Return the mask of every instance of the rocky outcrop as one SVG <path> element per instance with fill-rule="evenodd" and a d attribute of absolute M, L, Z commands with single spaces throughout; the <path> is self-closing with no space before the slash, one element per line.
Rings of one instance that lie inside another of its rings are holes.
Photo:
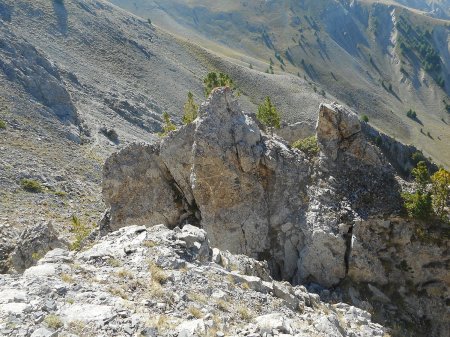
<path fill-rule="evenodd" d="M 383 312 L 386 320 L 407 322 L 415 326 L 417 335 L 443 336 L 448 332 L 449 320 L 448 316 L 436 314 L 446 312 L 446 303 L 442 299 L 450 297 L 450 280 L 448 276 L 450 246 L 447 229 L 400 217 L 392 217 L 385 219 L 375 217 L 356 224 L 353 230 L 353 240 L 351 253 L 349 257 L 349 267 L 348 276 L 355 288 L 359 289 L 361 294 L 366 293 L 377 312 Z"/>
<path fill-rule="evenodd" d="M 255 266 L 255 270 L 268 272 L 262 263 L 243 256 L 236 256 L 222 251 L 216 252 L 225 258 L 218 262 L 213 262 L 208 237 L 204 230 L 189 226 L 172 230 L 161 225 L 148 228 L 141 226 L 130 226 L 111 233 L 83 252 L 75 253 L 62 249 L 50 250 L 35 266 L 28 269 L 20 276 L 0 275 L 0 334 L 7 336 L 53 336 L 60 335 L 83 336 L 255 336 L 337 336 L 383 336 L 387 331 L 384 327 L 371 321 L 371 315 L 367 312 L 343 303 L 328 304 L 321 301 L 318 295 L 308 292 L 304 286 L 294 286 L 268 278 L 262 279 L 253 273 L 243 273 L 250 266 Z"/>
<path fill-rule="evenodd" d="M 268 260 L 273 275 L 297 283 L 309 280 L 330 286 L 339 282 L 346 274 L 345 257 L 348 248 L 346 236 L 356 215 L 351 208 L 360 201 L 358 196 L 350 200 L 350 194 L 360 186 L 341 189 L 342 182 L 333 183 L 334 178 L 322 178 L 314 161 L 309 160 L 302 152 L 292 149 L 276 138 L 268 137 L 248 115 L 244 114 L 229 88 L 218 88 L 201 107 L 196 121 L 172 133 L 156 145 L 132 145 L 107 160 L 104 170 L 104 199 L 111 207 L 111 225 L 112 229 L 127 225 L 160 222 L 170 226 L 187 222 L 197 224 L 206 230 L 213 245 L 232 252 L 245 254 L 261 260 Z M 379 169 L 384 163 L 378 150 L 365 141 L 356 115 L 342 107 L 321 105 L 317 129 L 318 140 L 322 150 L 321 159 L 328 175 L 346 165 L 351 165 L 354 172 L 364 166 L 365 174 Z M 342 218 L 347 217 L 346 222 L 336 217 L 337 209 L 342 209 Z M 379 192 L 380 200 L 387 193 Z"/>
<path fill-rule="evenodd" d="M 245 254 L 261 261 L 267 261 L 272 277 L 296 284 L 318 284 L 325 287 L 340 287 L 350 294 L 350 298 L 355 305 L 370 309 L 379 308 L 358 297 L 358 290 L 374 293 L 372 301 L 381 300 L 380 312 L 393 311 L 393 316 L 382 314 L 380 320 L 388 320 L 403 310 L 398 307 L 386 307 L 389 296 L 396 296 L 391 292 L 384 293 L 386 284 L 392 286 L 399 274 L 391 273 L 387 264 L 387 254 L 393 264 L 396 251 L 407 260 L 418 252 L 418 248 L 406 241 L 394 242 L 399 228 L 394 225 L 390 231 L 385 231 L 386 223 L 381 220 L 399 218 L 402 203 L 400 195 L 401 189 L 396 172 L 377 147 L 366 140 L 356 114 L 337 104 L 320 106 L 317 128 L 317 139 L 320 151 L 317 157 L 309 158 L 300 151 L 289 147 L 281 138 L 267 136 L 250 117 L 242 111 L 229 88 L 217 88 L 200 108 L 198 118 L 191 124 L 184 126 L 153 145 L 133 145 L 112 156 L 104 166 L 104 194 L 106 202 L 111 205 L 111 228 L 134 224 L 154 225 L 158 220 L 169 227 L 191 224 L 206 229 L 212 246 L 238 254 Z M 426 304 L 428 314 L 435 309 L 442 309 L 443 301 L 436 298 L 428 302 L 418 290 L 422 283 L 436 282 L 425 269 L 432 265 L 439 269 L 439 275 L 445 272 L 445 266 L 437 264 L 445 254 L 445 249 L 434 247 L 432 242 L 422 263 L 411 264 L 413 272 L 429 276 L 413 284 L 419 296 L 406 312 L 413 314 L 415 323 L 432 319 L 436 332 L 446 323 L 429 315 L 414 315 L 420 311 L 418 303 Z M 448 287 L 448 280 L 440 276 L 438 287 L 443 295 Z M 212 261 L 226 261 L 226 257 L 212 251 Z M 296 300 L 287 295 L 285 301 L 295 306 Z M 393 239 L 390 248 L 382 243 Z"/>
<path fill-rule="evenodd" d="M 159 213 L 176 215 L 169 219 L 158 219 L 171 227 L 179 214 L 179 221 L 200 222 L 215 246 L 237 253 L 243 253 L 259 259 L 270 259 L 272 267 L 283 279 L 291 279 L 296 275 L 298 252 L 297 245 L 301 244 L 301 221 L 305 221 L 303 214 L 306 207 L 306 188 L 311 172 L 311 165 L 305 156 L 281 143 L 262 134 L 257 125 L 243 113 L 229 89 L 218 89 L 200 109 L 199 117 L 195 123 L 184 127 L 165 138 L 158 147 L 161 151 L 154 150 L 155 157 L 144 158 L 139 150 L 129 148 L 110 158 L 105 165 L 104 184 L 105 201 L 111 205 L 112 228 L 117 228 L 126 224 L 136 223 L 137 216 L 144 221 L 146 209 L 161 210 L 161 204 L 174 206 L 169 181 L 173 180 L 182 195 L 180 205 L 181 215 L 174 208 L 172 213 L 165 211 Z M 146 170 L 161 160 L 171 175 L 161 185 L 158 175 L 148 175 L 146 180 L 142 179 L 141 167 Z M 143 201 L 137 204 L 129 198 L 130 193 Z M 152 190 L 159 186 L 167 186 L 164 193 Z M 111 195 L 119 196 L 117 202 L 111 203 Z M 127 182 L 131 180 L 138 182 L 132 186 Z M 121 205 L 120 210 L 116 210 L 116 205 Z M 138 166 L 134 172 L 133 165 Z"/>
<path fill-rule="evenodd" d="M 333 162 L 340 161 L 338 162 L 348 161 L 349 157 L 357 160 L 367 165 L 379 166 L 386 164 L 378 150 L 367 142 L 361 132 L 361 125 L 357 115 L 349 110 L 340 105 L 334 103 L 333 105 L 321 104 L 319 111 L 319 115 L 317 123 L 317 138 L 323 152 L 327 158 L 331 158 Z"/>

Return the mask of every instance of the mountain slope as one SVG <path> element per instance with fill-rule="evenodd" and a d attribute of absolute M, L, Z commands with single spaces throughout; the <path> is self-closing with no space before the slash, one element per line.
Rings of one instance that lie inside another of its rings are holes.
<path fill-rule="evenodd" d="M 181 124 L 182 108 L 189 90 L 193 92 L 198 102 L 204 98 L 202 78 L 211 70 L 221 70 L 231 74 L 239 84 L 243 106 L 247 111 L 256 112 L 256 105 L 269 93 L 284 113 L 284 120 L 293 121 L 299 116 L 307 122 L 307 131 L 312 132 L 318 105 L 323 99 L 305 80 L 289 75 L 271 76 L 231 62 L 149 24 L 143 20 L 104 1 L 82 0 L 49 1 L 5 0 L 0 3 L 0 119 L 6 128 L 0 128 L 0 147 L 3 154 L 0 158 L 0 173 L 1 223 L 7 225 L 0 228 L 2 237 L 15 236 L 16 231 L 35 222 L 53 219 L 55 227 L 69 235 L 71 216 L 75 215 L 84 223 L 95 223 L 103 209 L 100 193 L 100 168 L 106 156 L 132 141 L 150 141 L 156 137 L 153 133 L 161 131 L 162 112 L 167 111 L 176 123 Z M 42 193 L 28 193 L 21 185 L 22 179 L 30 179 L 42 184 Z"/>
<path fill-rule="evenodd" d="M 275 73 L 300 75 L 348 105 L 359 113 L 368 115 L 373 125 L 406 143 L 413 143 L 441 164 L 450 165 L 450 152 L 445 148 L 450 140 L 449 115 L 446 111 L 445 102 L 449 102 L 450 84 L 450 36 L 449 21 L 430 18 L 419 11 L 386 1 L 382 3 L 370 1 L 257 1 L 232 1 L 211 3 L 203 0 L 171 0 L 167 1 L 149 0 L 111 0 L 116 4 L 146 18 L 150 18 L 160 26 L 214 51 L 218 54 L 233 59 L 236 64 L 252 64 L 254 69 L 263 72 L 268 69 L 272 60 Z M 408 50 L 400 51 L 400 44 L 405 38 L 404 34 L 410 38 Z M 412 120 L 405 115 L 410 108 L 418 113 L 418 120 Z M 434 58 L 434 53 L 438 55 L 435 68 L 430 68 L 427 60 Z M 405 23 L 406 34 L 399 28 L 399 22 Z M 429 54 L 420 48 L 428 48 Z"/>

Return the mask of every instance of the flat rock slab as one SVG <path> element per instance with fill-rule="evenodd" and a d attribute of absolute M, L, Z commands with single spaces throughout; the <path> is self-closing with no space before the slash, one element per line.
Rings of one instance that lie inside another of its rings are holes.
<path fill-rule="evenodd" d="M 0 312 L 18 315 L 23 314 L 25 310 L 29 307 L 29 305 L 25 303 L 16 303 L 12 303 L 1 304 L 0 307 Z"/>
<path fill-rule="evenodd" d="M 113 317 L 114 315 L 113 307 L 104 305 L 86 304 L 75 304 L 67 307 L 61 310 L 61 319 L 66 322 L 79 321 L 88 322 L 97 321 L 101 321 L 109 319 Z"/>
<path fill-rule="evenodd" d="M 57 272 L 57 268 L 55 265 L 51 264 L 44 264 L 40 265 L 31 267 L 25 271 L 23 275 L 24 275 L 25 278 L 41 278 L 54 276 Z"/>
<path fill-rule="evenodd" d="M 27 300 L 26 292 L 24 291 L 13 289 L 6 289 L 2 291 L 0 291 L 0 303 L 9 303 L 14 302 L 19 303 L 26 302 Z"/>

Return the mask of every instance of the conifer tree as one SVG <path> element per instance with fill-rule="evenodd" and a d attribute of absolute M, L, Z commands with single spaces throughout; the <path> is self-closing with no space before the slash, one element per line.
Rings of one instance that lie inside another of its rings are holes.
<path fill-rule="evenodd" d="M 186 102 L 184 105 L 184 114 L 182 120 L 184 124 L 188 124 L 194 121 L 197 117 L 198 105 L 196 104 L 195 103 L 193 94 L 189 91 L 187 97 L 188 97 Z"/>
<path fill-rule="evenodd" d="M 262 104 L 258 108 L 258 112 L 256 116 L 261 123 L 266 126 L 270 132 L 273 137 L 273 128 L 280 128 L 281 117 L 275 106 L 272 103 L 270 97 L 267 96 Z"/>

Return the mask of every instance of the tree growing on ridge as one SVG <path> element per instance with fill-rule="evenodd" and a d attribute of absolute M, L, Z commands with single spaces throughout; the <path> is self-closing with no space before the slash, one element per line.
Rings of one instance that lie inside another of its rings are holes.
<path fill-rule="evenodd" d="M 410 217 L 426 220 L 433 216 L 432 194 L 427 191 L 427 186 L 430 181 L 430 177 L 426 163 L 424 161 L 420 161 L 417 165 L 412 171 L 412 175 L 414 176 L 417 189 L 415 193 L 403 193 L 402 196 L 404 200 L 406 209 Z"/>
<path fill-rule="evenodd" d="M 193 94 L 189 91 L 187 96 L 187 100 L 185 104 L 184 105 L 184 114 L 182 118 L 183 123 L 187 125 L 188 124 L 194 121 L 197 117 L 198 105 L 195 103 Z"/>
<path fill-rule="evenodd" d="M 258 111 L 256 115 L 257 119 L 269 130 L 273 137 L 273 128 L 280 128 L 281 117 L 275 106 L 272 103 L 270 97 L 267 96 L 262 104 L 258 107 Z"/>
<path fill-rule="evenodd" d="M 221 72 L 219 73 L 213 72 L 209 72 L 211 73 L 208 73 L 204 80 L 205 92 L 205 96 L 208 97 L 211 92 L 214 88 L 220 87 L 227 86 L 233 89 L 234 87 L 233 81 L 228 75 Z"/>
<path fill-rule="evenodd" d="M 164 124 L 163 127 L 163 132 L 159 133 L 159 135 L 160 137 L 164 137 L 168 135 L 168 133 L 177 129 L 170 119 L 170 115 L 166 112 L 164 112 L 163 115 Z"/>
<path fill-rule="evenodd" d="M 432 185 L 432 189 L 433 193 L 432 198 L 434 210 L 437 216 L 442 219 L 445 219 L 445 217 L 448 213 L 445 209 L 449 202 L 450 196 L 450 173 L 441 167 L 438 172 L 437 172 L 431 176 Z"/>

